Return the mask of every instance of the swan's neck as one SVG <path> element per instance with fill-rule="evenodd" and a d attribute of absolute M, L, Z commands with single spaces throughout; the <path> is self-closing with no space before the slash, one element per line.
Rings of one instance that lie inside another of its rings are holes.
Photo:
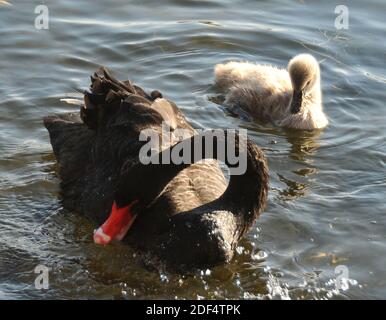
<path fill-rule="evenodd" d="M 254 221 L 260 214 L 265 207 L 268 190 L 268 169 L 266 161 L 262 151 L 257 148 L 254 144 L 249 141 L 247 143 L 247 169 L 245 173 L 241 175 L 232 175 L 228 187 L 222 197 L 225 203 L 233 208 L 233 213 L 240 217 L 244 220 L 244 227 L 243 234 L 251 227 Z"/>

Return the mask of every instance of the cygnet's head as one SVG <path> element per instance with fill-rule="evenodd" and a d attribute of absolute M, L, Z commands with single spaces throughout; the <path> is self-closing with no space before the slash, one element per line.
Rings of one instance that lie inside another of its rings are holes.
<path fill-rule="evenodd" d="M 291 59 L 288 65 L 288 70 L 292 84 L 293 91 L 293 95 L 291 104 L 290 109 L 291 113 L 296 114 L 301 110 L 303 98 L 307 95 L 313 92 L 314 89 L 320 90 L 319 84 L 320 74 L 319 63 L 312 55 L 308 54 L 300 54 Z"/>

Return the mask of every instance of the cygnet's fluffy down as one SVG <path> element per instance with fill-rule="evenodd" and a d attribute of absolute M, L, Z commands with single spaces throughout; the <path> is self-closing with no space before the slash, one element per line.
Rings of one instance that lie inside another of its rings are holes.
<path fill-rule="evenodd" d="M 323 111 L 320 72 L 319 64 L 313 56 L 308 54 L 301 54 L 296 56 L 289 62 L 287 70 L 267 65 L 262 65 L 246 62 L 231 62 L 215 65 L 215 81 L 217 86 L 225 95 L 225 105 L 232 111 L 239 114 L 247 114 L 254 118 L 270 122 L 282 127 L 308 130 L 324 128 L 329 122 Z"/>

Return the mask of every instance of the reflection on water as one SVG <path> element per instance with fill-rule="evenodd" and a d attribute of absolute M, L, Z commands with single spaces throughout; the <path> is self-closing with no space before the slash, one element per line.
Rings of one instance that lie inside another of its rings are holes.
<path fill-rule="evenodd" d="M 310 188 L 308 181 L 313 178 L 311 177 L 318 172 L 317 168 L 313 164 L 313 156 L 317 153 L 319 146 L 318 139 L 322 131 L 303 131 L 301 132 L 293 130 L 286 130 L 286 139 L 290 146 L 289 157 L 291 159 L 296 163 L 296 167 L 291 172 L 295 174 L 294 178 L 286 178 L 286 173 L 278 174 L 279 180 L 287 185 L 287 188 L 278 191 L 283 200 L 292 200 L 301 197 L 306 196 Z"/>
<path fill-rule="evenodd" d="M 291 159 L 296 160 L 294 161 L 304 162 L 304 164 L 311 164 L 313 156 L 316 154 L 320 146 L 318 140 L 322 132 L 321 130 L 307 131 L 297 132 L 293 130 L 287 130 L 286 134 L 286 138 L 291 147 L 290 150 L 290 155 Z"/>
<path fill-rule="evenodd" d="M 292 200 L 295 198 L 301 197 L 306 195 L 308 190 L 308 187 L 306 183 L 302 183 L 290 180 L 279 174 L 278 173 L 279 180 L 287 185 L 287 188 L 282 190 L 278 190 L 279 194 L 283 200 Z"/>
<path fill-rule="evenodd" d="M 50 13 L 50 30 L 34 29 L 34 7 L 42 1 L 16 1 L 0 2 L 0 140 L 0 298 L 114 298 L 118 299 L 167 298 L 323 299 L 328 298 L 385 298 L 386 229 L 384 196 L 385 192 L 386 130 L 384 99 L 386 73 L 383 68 L 385 50 L 383 13 L 386 9 L 384 1 L 350 1 L 350 29 L 336 31 L 334 24 L 336 3 L 325 2 L 283 1 L 182 1 L 168 0 L 150 12 L 148 8 L 155 5 L 149 0 L 96 2 L 58 1 L 47 3 Z M 73 88 L 87 88 L 90 74 L 101 65 L 109 66 L 119 78 L 129 78 L 149 90 L 158 89 L 179 105 L 195 128 L 246 128 L 251 138 L 266 152 L 270 168 L 270 191 L 268 208 L 245 238 L 240 243 L 234 260 L 228 265 L 184 275 L 173 274 L 159 267 L 147 268 L 129 247 L 118 243 L 102 248 L 92 243 L 93 223 L 63 209 L 60 200 L 56 164 L 41 118 L 51 113 L 77 111 L 76 101 L 63 99 L 79 99 Z M 215 64 L 231 60 L 248 60 L 285 67 L 289 59 L 300 52 L 312 53 L 321 63 L 324 106 L 330 121 L 329 127 L 319 132 L 290 131 L 236 117 L 220 106 L 221 100 L 214 99 L 213 68 Z M 44 292 L 34 289 L 34 269 L 39 263 L 50 267 L 50 289 Z M 348 269 L 344 290 L 336 291 L 337 269 L 340 265 Z"/>

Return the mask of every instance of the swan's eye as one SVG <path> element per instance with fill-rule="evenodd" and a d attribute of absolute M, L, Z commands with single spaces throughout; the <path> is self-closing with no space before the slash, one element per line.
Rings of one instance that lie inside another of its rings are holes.
<path fill-rule="evenodd" d="M 310 85 L 311 81 L 310 79 L 306 84 L 306 88 L 307 87 Z"/>

